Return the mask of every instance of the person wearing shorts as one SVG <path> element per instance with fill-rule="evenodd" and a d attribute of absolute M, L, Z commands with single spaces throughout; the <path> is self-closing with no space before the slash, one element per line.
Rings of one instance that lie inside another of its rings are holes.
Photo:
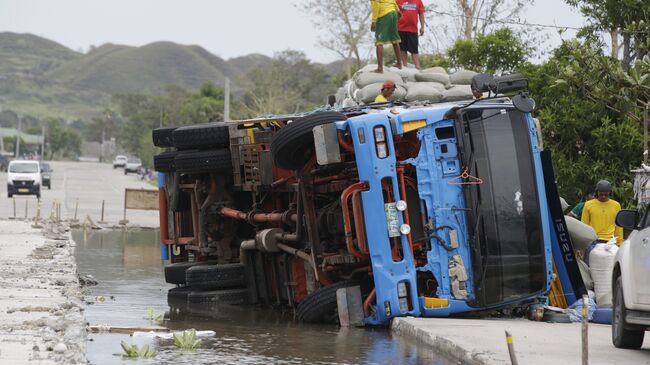
<path fill-rule="evenodd" d="M 399 18 L 398 29 L 401 40 L 401 53 L 402 63 L 406 66 L 409 52 L 411 54 L 414 64 L 417 69 L 421 69 L 419 57 L 419 36 L 424 35 L 424 7 L 421 0 L 396 0 L 403 17 Z M 418 32 L 418 19 L 420 24 L 419 34 Z"/>
<path fill-rule="evenodd" d="M 371 31 L 375 32 L 375 39 L 378 67 L 374 72 L 383 73 L 383 47 L 387 44 L 392 44 L 395 52 L 396 60 L 395 67 L 402 69 L 400 44 L 401 40 L 398 31 L 398 20 L 401 15 L 399 8 L 394 0 L 371 0 L 372 20 Z"/>

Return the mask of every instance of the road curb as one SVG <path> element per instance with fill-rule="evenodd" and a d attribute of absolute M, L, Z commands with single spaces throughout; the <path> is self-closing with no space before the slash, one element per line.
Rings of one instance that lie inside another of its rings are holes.
<path fill-rule="evenodd" d="M 401 337 L 414 342 L 428 346 L 434 351 L 449 359 L 458 361 L 463 364 L 474 365 L 484 365 L 493 364 L 489 357 L 484 354 L 473 352 L 459 346 L 448 339 L 430 333 L 423 329 L 418 327 L 404 318 L 397 317 L 392 320 L 390 327 L 392 334 L 397 337 Z"/>

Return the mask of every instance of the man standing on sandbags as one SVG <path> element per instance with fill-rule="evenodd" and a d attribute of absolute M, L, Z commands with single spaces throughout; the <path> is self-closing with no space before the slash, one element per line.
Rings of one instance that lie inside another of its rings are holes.
<path fill-rule="evenodd" d="M 399 35 L 397 26 L 398 20 L 401 15 L 399 8 L 394 0 L 371 0 L 372 20 L 371 31 L 375 32 L 377 60 L 378 68 L 373 72 L 383 73 L 383 47 L 387 44 L 392 44 L 395 52 L 396 60 L 395 67 L 402 69 L 400 45 L 401 40 Z"/>
<path fill-rule="evenodd" d="M 620 245 L 623 240 L 623 229 L 615 225 L 615 218 L 617 214 L 621 209 L 620 204 L 616 201 L 609 198 L 612 191 L 612 185 L 606 180 L 600 180 L 596 186 L 596 198 L 585 202 L 582 212 L 581 221 L 586 224 L 590 225 L 595 231 L 598 237 L 597 243 L 602 243 L 607 242 L 615 236 L 617 245 Z M 587 258 L 593 246 L 593 244 L 586 249 L 585 257 Z"/>
<path fill-rule="evenodd" d="M 402 61 L 403 65 L 408 65 L 408 53 L 411 53 L 414 65 L 418 70 L 421 69 L 419 57 L 419 41 L 418 37 L 424 35 L 424 7 L 421 0 L 396 0 L 402 14 L 399 20 L 398 25 L 398 29 L 401 40 L 401 45 L 400 43 Z M 418 32 L 418 18 L 420 24 L 419 35 Z"/>

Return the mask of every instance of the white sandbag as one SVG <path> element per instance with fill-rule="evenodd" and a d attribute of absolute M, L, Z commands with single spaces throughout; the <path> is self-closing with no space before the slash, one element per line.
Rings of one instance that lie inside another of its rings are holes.
<path fill-rule="evenodd" d="M 589 266 L 582 260 L 579 259 L 577 260 L 582 279 L 585 285 L 585 288 L 589 290 L 593 290 L 594 288 L 594 284 L 593 279 L 591 275 Z M 594 293 L 594 297 L 595 299 L 595 295 Z"/>
<path fill-rule="evenodd" d="M 452 84 L 457 85 L 470 85 L 473 77 L 478 74 L 476 72 L 468 70 L 460 70 L 450 75 L 450 80 Z"/>
<path fill-rule="evenodd" d="M 337 91 L 335 95 L 336 103 L 340 105 L 347 96 L 347 91 L 345 87 L 340 87 Z"/>
<path fill-rule="evenodd" d="M 565 216 L 565 219 L 569 233 L 570 238 L 573 245 L 574 250 L 584 250 L 593 242 L 598 239 L 595 230 L 590 226 L 586 224 L 575 218 L 569 216 Z"/>
<path fill-rule="evenodd" d="M 447 71 L 442 67 L 436 66 L 438 67 L 433 67 L 421 70 L 422 73 L 434 73 L 447 74 Z"/>
<path fill-rule="evenodd" d="M 456 85 L 442 92 L 443 96 L 441 102 L 448 102 L 474 99 L 469 85 Z"/>
<path fill-rule="evenodd" d="M 618 248 L 614 242 L 616 241 L 609 241 L 611 242 L 597 244 L 590 253 L 589 258 L 590 268 L 590 272 L 594 282 L 594 290 L 596 294 L 596 302 L 599 308 L 606 307 L 610 307 L 612 304 L 612 284 L 611 286 L 613 268 L 615 263 L 615 258 Z"/>
<path fill-rule="evenodd" d="M 365 104 L 374 102 L 375 98 L 380 94 L 383 83 L 375 83 L 358 90 L 355 94 L 355 101 L 360 104 Z M 398 85 L 395 91 L 389 100 L 392 101 L 403 101 L 406 95 L 406 90 L 402 85 Z"/>
<path fill-rule="evenodd" d="M 401 76 L 404 82 L 413 82 L 417 81 L 415 77 L 415 75 L 419 73 L 420 72 L 418 69 L 414 68 L 404 67 L 401 69 L 399 69 L 395 67 L 389 67 L 387 71 L 392 72 L 398 74 Z"/>
<path fill-rule="evenodd" d="M 407 93 L 405 99 L 407 101 L 430 101 L 435 103 L 440 101 L 442 98 L 442 93 L 445 89 L 444 85 L 434 82 L 410 82 L 406 84 L 407 88 Z"/>
<path fill-rule="evenodd" d="M 376 64 L 369 64 L 367 65 L 366 65 L 357 71 L 357 73 L 360 73 L 371 72 L 377 69 L 378 65 Z"/>
<path fill-rule="evenodd" d="M 348 107 L 357 106 L 358 104 L 355 100 L 350 97 L 346 97 L 342 102 L 341 107 L 345 108 Z"/>
<path fill-rule="evenodd" d="M 397 85 L 402 85 L 403 83 L 402 77 L 398 74 L 391 72 L 384 71 L 384 73 L 366 72 L 359 72 L 354 75 L 353 79 L 355 83 L 358 88 L 363 88 L 369 85 L 383 82 L 389 80 L 393 81 Z"/>
<path fill-rule="evenodd" d="M 415 79 L 419 82 L 434 82 L 441 83 L 447 87 L 451 86 L 449 77 L 447 74 L 439 73 L 429 73 L 422 72 L 415 74 Z"/>

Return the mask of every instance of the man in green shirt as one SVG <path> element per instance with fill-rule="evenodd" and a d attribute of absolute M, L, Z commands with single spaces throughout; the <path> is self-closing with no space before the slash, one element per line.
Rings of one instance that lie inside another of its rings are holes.
<path fill-rule="evenodd" d="M 576 205 L 568 214 L 570 216 L 579 220 L 581 219 L 583 209 L 586 202 L 595 198 L 596 196 L 596 187 L 592 185 L 585 189 L 585 193 L 581 199 Z"/>

